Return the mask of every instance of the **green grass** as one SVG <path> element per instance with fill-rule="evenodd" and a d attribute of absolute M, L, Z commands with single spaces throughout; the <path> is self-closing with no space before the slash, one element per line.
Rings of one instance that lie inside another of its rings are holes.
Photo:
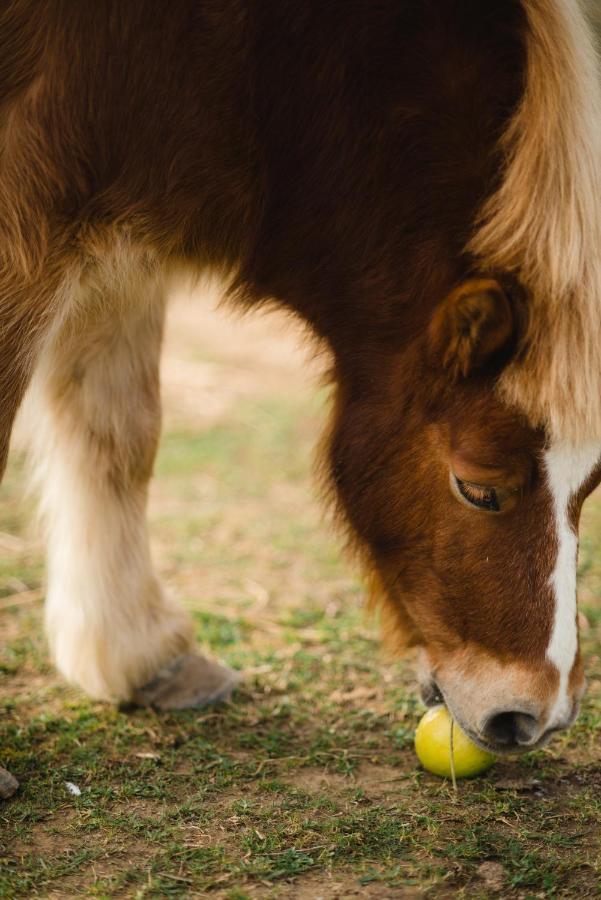
<path fill-rule="evenodd" d="M 412 750 L 412 733 L 422 712 L 407 664 L 387 662 L 380 652 L 376 629 L 363 618 L 361 585 L 346 565 L 310 491 L 310 454 L 322 415 L 323 398 L 299 390 L 240 401 L 225 423 L 217 421 L 201 433 L 178 426 L 164 435 L 151 511 L 156 558 L 167 582 L 192 611 L 201 644 L 248 675 L 233 702 L 221 708 L 159 716 L 145 709 L 127 713 L 92 702 L 57 679 L 48 661 L 43 635 L 41 602 L 31 601 L 0 611 L 0 742 L 3 762 L 22 780 L 19 796 L 0 807 L 0 897 L 75 896 L 144 898 L 210 896 L 241 900 L 252 897 L 404 896 L 409 888 L 434 897 L 485 897 L 491 894 L 478 870 L 485 861 L 502 863 L 503 897 L 599 897 L 601 796 L 601 498 L 592 498 L 585 515 L 581 560 L 581 593 L 590 689 L 577 725 L 542 751 L 496 765 L 484 778 L 460 783 L 456 796 L 448 784 L 421 771 Z M 41 548 L 27 538 L 28 504 L 20 500 L 21 468 L 16 458 L 1 489 L 0 531 L 24 539 L 0 554 L 0 598 L 42 587 Z M 81 796 L 70 795 L 65 782 L 78 784 Z"/>

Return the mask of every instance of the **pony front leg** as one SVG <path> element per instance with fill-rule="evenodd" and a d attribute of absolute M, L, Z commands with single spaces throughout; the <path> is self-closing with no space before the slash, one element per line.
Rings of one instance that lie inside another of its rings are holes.
<path fill-rule="evenodd" d="M 13 422 L 29 379 L 32 366 L 38 354 L 40 345 L 51 328 L 53 319 L 60 313 L 60 304 L 56 298 L 61 296 L 59 289 L 60 275 L 55 271 L 47 275 L 41 282 L 32 281 L 19 272 L 17 266 L 6 266 L 3 260 L 0 264 L 0 481 L 4 474 Z M 19 786 L 17 779 L 0 764 L 0 800 L 7 799 L 15 794 Z"/>
<path fill-rule="evenodd" d="M 97 285 L 91 279 L 75 300 L 73 313 L 46 347 L 34 377 L 28 412 L 31 423 L 36 476 L 42 497 L 41 508 L 47 531 L 48 575 L 46 625 L 53 658 L 62 674 L 93 697 L 116 702 L 150 703 L 162 709 L 195 706 L 227 697 L 235 684 L 233 672 L 194 653 L 193 627 L 189 615 L 168 597 L 152 569 L 146 521 L 147 490 L 160 431 L 159 360 L 164 308 L 161 283 L 156 275 L 136 284 L 125 300 L 111 295 L 110 284 L 124 284 L 116 278 Z"/>

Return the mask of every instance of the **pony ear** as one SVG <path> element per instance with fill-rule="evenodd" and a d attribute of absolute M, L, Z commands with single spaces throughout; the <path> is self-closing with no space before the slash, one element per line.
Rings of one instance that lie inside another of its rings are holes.
<path fill-rule="evenodd" d="M 440 303 L 431 320 L 428 334 L 430 357 L 433 363 L 444 368 L 454 380 L 471 374 L 482 367 L 507 344 L 514 330 L 514 317 L 508 297 L 499 283 L 493 279 L 471 279 L 465 281 Z"/>

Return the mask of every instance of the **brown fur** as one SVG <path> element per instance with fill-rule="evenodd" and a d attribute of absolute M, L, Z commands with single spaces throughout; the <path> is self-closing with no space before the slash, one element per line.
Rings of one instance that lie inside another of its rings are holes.
<path fill-rule="evenodd" d="M 302 317 L 333 352 L 337 399 L 327 463 L 338 509 L 376 575 L 398 624 L 436 657 L 473 644 L 502 664 L 541 665 L 551 629 L 552 513 L 540 457 L 547 437 L 537 416 L 532 425 L 495 396 L 508 363 L 519 369 L 526 328 L 537 308 L 519 267 L 489 252 L 486 226 L 470 252 L 466 249 L 482 208 L 492 217 L 503 191 L 505 145 L 500 144 L 525 92 L 533 0 L 419 0 L 415 2 L 244 0 L 81 0 L 13 0 L 0 15 L 0 379 L 2 447 L 35 358 L 74 322 L 109 333 L 135 283 L 175 267 L 220 269 L 229 276 L 231 301 L 250 308 L 274 299 Z M 469 510 L 452 495 L 449 471 L 467 454 L 478 471 L 496 471 L 500 483 L 520 484 L 520 501 L 513 511 L 495 517 Z M 127 458 L 113 466 L 105 490 L 123 489 L 132 475 Z M 140 273 L 110 262 L 120 246 L 135 260 Z M 93 434 L 85 438 L 104 458 L 112 436 Z M 84 389 L 60 382 L 61 398 L 85 396 Z M 107 297 L 101 316 L 89 308 L 98 295 Z M 148 425 L 148 460 L 152 459 L 156 428 Z M 129 676 L 119 681 L 122 694 L 131 688 Z M 146 460 L 139 444 L 126 451 Z"/>

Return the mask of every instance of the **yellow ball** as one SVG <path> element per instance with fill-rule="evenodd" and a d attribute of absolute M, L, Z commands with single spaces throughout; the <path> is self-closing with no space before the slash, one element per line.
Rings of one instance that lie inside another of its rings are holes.
<path fill-rule="evenodd" d="M 443 777 L 452 778 L 450 743 L 451 718 L 445 705 L 440 705 L 431 708 L 424 714 L 417 728 L 415 736 L 415 749 L 422 766 L 432 773 Z M 477 775 L 487 770 L 496 759 L 492 754 L 481 749 L 470 740 L 455 722 L 453 729 L 453 755 L 456 778 L 462 778 Z"/>

